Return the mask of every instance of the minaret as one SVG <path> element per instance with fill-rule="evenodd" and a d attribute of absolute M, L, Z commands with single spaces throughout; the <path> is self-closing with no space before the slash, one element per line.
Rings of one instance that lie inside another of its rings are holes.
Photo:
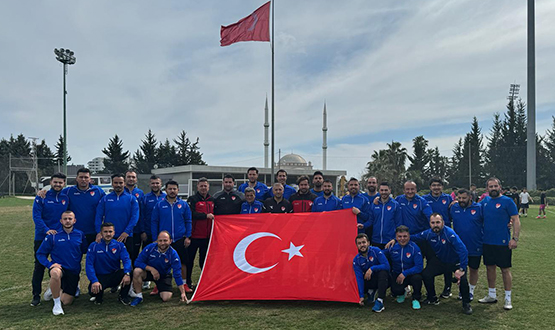
<path fill-rule="evenodd" d="M 322 146 L 323 152 L 323 165 L 322 169 L 325 170 L 327 169 L 327 129 L 328 131 L 327 124 L 327 118 L 326 103 L 324 103 L 323 116 L 323 125 L 322 129 L 323 133 L 323 142 Z"/>
<path fill-rule="evenodd" d="M 264 133 L 264 167 L 267 168 L 269 167 L 269 125 L 269 116 L 268 103 L 268 99 L 266 95 L 265 112 Z"/>

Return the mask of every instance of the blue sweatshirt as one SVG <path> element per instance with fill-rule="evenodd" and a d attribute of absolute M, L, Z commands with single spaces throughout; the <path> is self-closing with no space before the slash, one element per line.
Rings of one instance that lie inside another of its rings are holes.
<path fill-rule="evenodd" d="M 140 253 L 135 262 L 135 267 L 145 270 L 148 265 L 154 268 L 159 272 L 161 276 L 165 276 L 169 274 L 173 271 L 173 276 L 178 287 L 179 286 L 183 285 L 183 281 L 181 271 L 181 262 L 177 253 L 171 246 L 163 253 L 158 250 L 158 247 L 156 241 L 146 246 Z"/>
<path fill-rule="evenodd" d="M 55 263 L 60 264 L 64 270 L 68 271 L 74 274 L 79 274 L 81 270 L 81 263 L 82 255 L 87 252 L 87 242 L 84 233 L 74 228 L 68 235 L 63 229 L 55 235 L 48 235 L 44 240 L 36 254 L 36 256 L 40 263 L 48 269 Z M 47 260 L 49 255 L 51 260 Z"/>
<path fill-rule="evenodd" d="M 403 246 L 397 243 L 388 249 L 383 250 L 384 255 L 391 261 L 391 273 L 397 275 L 402 273 L 405 277 L 416 274 L 421 273 L 423 269 L 423 259 L 420 248 L 413 242 L 409 241 L 407 245 Z"/>
<path fill-rule="evenodd" d="M 94 185 L 90 185 L 87 189 L 83 191 L 78 188 L 78 186 L 71 186 L 65 188 L 61 191 L 69 197 L 69 210 L 75 213 L 76 222 L 74 226 L 78 230 L 82 231 L 86 234 L 96 234 L 95 225 L 95 220 L 96 210 L 100 199 L 106 195 L 104 191 L 99 187 Z"/>
<path fill-rule="evenodd" d="M 170 233 L 172 241 L 176 241 L 184 237 L 191 237 L 192 229 L 192 215 L 188 203 L 179 198 L 172 204 L 165 198 L 158 202 L 152 211 L 151 224 L 151 229 L 153 237 L 158 235 L 161 231 L 165 230 Z"/>
<path fill-rule="evenodd" d="M 261 213 L 263 208 L 263 203 L 257 200 L 254 200 L 252 204 L 250 204 L 246 201 L 242 203 L 241 210 L 240 214 L 250 214 Z"/>
<path fill-rule="evenodd" d="M 94 242 L 90 244 L 86 257 L 86 274 L 90 282 L 93 283 L 98 282 L 97 274 L 100 275 L 104 275 L 114 273 L 120 269 L 120 262 L 123 263 L 123 271 L 126 273 L 131 273 L 132 269 L 131 260 L 124 244 L 113 239 L 107 243 L 102 239 L 100 243 Z"/>
<path fill-rule="evenodd" d="M 348 209 L 354 207 L 358 208 L 362 212 L 357 215 L 357 219 L 358 223 L 364 223 L 369 220 L 370 205 L 366 197 L 359 193 L 355 196 L 346 195 L 341 199 L 343 209 Z M 359 232 L 363 232 L 361 229 Z"/>
<path fill-rule="evenodd" d="M 389 271 L 390 267 L 387 259 L 380 249 L 376 247 L 370 246 L 368 248 L 367 257 L 360 254 L 356 255 L 353 261 L 353 267 L 358 286 L 359 294 L 360 298 L 364 298 L 364 274 L 370 269 L 375 272 L 382 270 Z"/>
<path fill-rule="evenodd" d="M 133 232 L 137 234 L 141 234 L 144 230 L 144 226 L 142 214 L 140 214 L 141 210 L 140 205 L 139 204 L 139 217 L 139 218 L 133 230 Z M 136 187 L 131 191 L 126 187 L 124 189 L 136 198 L 139 203 L 140 204 L 143 199 L 144 199 L 144 192 L 140 189 Z"/>
<path fill-rule="evenodd" d="M 341 200 L 339 198 L 332 194 L 327 198 L 324 196 L 317 197 L 314 201 L 312 207 L 312 212 L 319 212 L 339 210 L 343 209 Z"/>
<path fill-rule="evenodd" d="M 508 246 L 510 239 L 510 230 L 508 226 L 511 217 L 519 214 L 516 206 L 512 199 L 502 195 L 496 198 L 487 197 L 481 202 L 484 220 L 484 238 L 483 243 L 490 245 L 499 245 Z"/>
<path fill-rule="evenodd" d="M 380 195 L 377 191 L 374 195 L 371 196 L 367 193 L 369 192 L 365 192 L 361 194 L 368 199 L 369 203 L 373 203 L 376 197 L 380 197 Z"/>
<path fill-rule="evenodd" d="M 60 222 L 62 213 L 67 210 L 69 203 L 69 198 L 61 192 L 57 192 L 51 188 L 46 194 L 44 199 L 36 195 L 33 207 L 32 214 L 35 225 L 35 240 L 39 241 L 44 240 L 47 231 L 53 229 L 59 232 L 62 230 L 62 226 Z"/>
<path fill-rule="evenodd" d="M 284 190 L 283 197 L 284 199 L 289 200 L 289 197 L 297 192 L 294 188 L 286 184 L 284 186 Z M 274 196 L 272 189 L 271 187 L 268 191 L 267 197 L 269 198 Z"/>
<path fill-rule="evenodd" d="M 447 194 L 443 193 L 439 196 L 435 197 L 430 193 L 422 196 L 427 201 L 431 208 L 434 213 L 439 213 L 442 217 L 446 226 L 451 227 L 451 221 L 449 215 L 449 207 L 453 200 L 451 196 Z"/>
<path fill-rule="evenodd" d="M 118 238 L 125 231 L 131 238 L 133 235 L 133 230 L 137 223 L 139 218 L 139 207 L 137 199 L 130 194 L 124 191 L 119 196 L 113 191 L 102 198 L 97 206 L 95 222 L 95 229 L 99 234 L 101 225 L 104 222 L 109 222 L 114 224 L 115 228 L 115 234 L 114 238 Z"/>
<path fill-rule="evenodd" d="M 141 205 L 141 209 L 140 214 L 142 219 L 141 224 L 143 228 L 141 228 L 141 232 L 144 232 L 151 236 L 152 236 L 152 227 L 151 225 L 152 211 L 158 202 L 166 197 L 166 193 L 162 192 L 157 197 L 153 192 L 149 192 L 151 193 L 146 194 L 143 199 Z"/>
<path fill-rule="evenodd" d="M 320 197 L 324 195 L 324 191 L 323 190 L 316 192 L 318 191 L 316 191 L 312 188 L 311 187 L 310 192 L 318 197 Z"/>
<path fill-rule="evenodd" d="M 439 234 L 434 233 L 431 228 L 418 234 L 411 235 L 411 240 L 418 243 L 419 242 L 427 241 L 430 245 L 441 262 L 449 264 L 460 264 L 460 268 L 466 269 L 468 262 L 468 252 L 466 247 L 457 234 L 450 227 L 444 227 Z"/>
<path fill-rule="evenodd" d="M 380 198 L 377 205 L 373 203 L 370 204 L 370 216 L 368 221 L 364 223 L 365 228 L 372 226 L 373 228 L 371 241 L 374 243 L 384 244 L 395 238 L 395 231 L 397 227 L 401 225 L 402 220 L 402 216 L 399 204 L 395 200 L 391 198 L 384 204 Z"/>
<path fill-rule="evenodd" d="M 427 201 L 418 195 L 415 195 L 413 199 L 409 202 L 405 195 L 401 195 L 396 197 L 396 201 L 400 204 L 402 213 L 402 224 L 408 227 L 411 235 L 418 233 L 430 228 L 429 223 L 429 218 L 433 212 Z"/>
<path fill-rule="evenodd" d="M 483 226 L 484 222 L 482 214 L 482 209 L 480 204 L 474 203 L 466 208 L 462 208 L 459 203 L 454 203 L 450 210 L 450 215 L 453 224 L 453 228 L 467 248 L 469 256 L 478 256 L 482 255 L 483 247 Z"/>
<path fill-rule="evenodd" d="M 254 188 L 255 190 L 255 199 L 259 201 L 263 201 L 266 199 L 269 189 L 266 185 L 261 182 L 257 182 Z M 237 190 L 243 193 L 244 193 L 246 188 L 249 187 L 248 182 L 245 182 L 239 186 Z"/>

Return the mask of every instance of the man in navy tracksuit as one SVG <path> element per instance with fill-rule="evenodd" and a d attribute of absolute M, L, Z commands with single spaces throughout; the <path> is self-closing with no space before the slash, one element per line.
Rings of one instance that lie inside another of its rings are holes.
<path fill-rule="evenodd" d="M 68 196 L 69 200 L 69 207 L 68 209 L 74 212 L 76 219 L 75 228 L 85 233 L 87 239 L 87 243 L 90 244 L 96 239 L 95 221 L 96 211 L 100 199 L 106 195 L 104 191 L 100 187 L 90 184 L 90 170 L 86 168 L 80 168 L 77 172 L 76 182 L 78 183 L 74 186 L 67 187 L 61 192 Z"/>
<path fill-rule="evenodd" d="M 323 184 L 325 180 L 324 179 L 323 173 L 320 171 L 315 171 L 313 175 L 313 179 L 312 180 L 313 188 L 309 191 L 318 197 L 320 197 L 324 195 L 324 191 Z"/>
<path fill-rule="evenodd" d="M 176 181 L 170 180 L 165 185 L 167 194 L 165 198 L 159 201 L 152 212 L 151 221 L 151 229 L 153 234 L 157 235 L 163 231 L 167 231 L 170 235 L 172 248 L 178 253 L 181 264 L 181 274 L 187 274 L 188 254 L 187 249 L 191 243 L 192 225 L 192 217 L 190 208 L 188 203 L 178 197 L 179 186 Z M 185 292 L 193 292 L 185 283 Z"/>
<path fill-rule="evenodd" d="M 333 186 L 331 180 L 325 180 L 322 186 L 323 188 L 323 195 L 315 199 L 312 208 L 312 212 L 321 212 L 337 210 L 343 209 L 342 206 L 341 200 L 333 194 Z"/>
<path fill-rule="evenodd" d="M 136 225 L 133 230 L 133 235 L 132 239 L 133 243 L 133 250 L 128 251 L 133 262 L 137 257 L 139 253 L 141 246 L 144 231 L 144 227 L 143 218 L 141 214 L 140 215 L 141 209 L 139 204 L 139 217 Z M 125 191 L 129 193 L 135 197 L 139 203 L 144 199 L 144 192 L 136 186 L 137 182 L 137 176 L 136 172 L 132 170 L 128 170 L 125 174 Z"/>
<path fill-rule="evenodd" d="M 396 244 L 383 251 L 384 255 L 390 260 L 391 270 L 390 275 L 391 291 L 397 298 L 397 303 L 403 303 L 405 299 L 405 288 L 409 285 L 413 286 L 412 304 L 412 308 L 416 310 L 420 309 L 420 305 L 422 282 L 423 258 L 420 249 L 415 243 L 410 241 L 410 236 L 408 227 L 402 225 L 396 228 L 396 240 L 398 244 Z"/>
<path fill-rule="evenodd" d="M 276 181 L 277 182 L 282 184 L 283 188 L 283 195 L 282 195 L 285 200 L 289 200 L 289 197 L 295 193 L 297 193 L 296 192 L 295 188 L 291 187 L 292 186 L 287 185 L 287 173 L 285 170 L 281 169 L 279 170 L 278 170 L 275 177 Z M 269 198 L 274 196 L 273 191 L 273 186 L 268 192 L 267 197 Z"/>
<path fill-rule="evenodd" d="M 103 300 L 103 293 L 106 288 L 117 288 L 120 284 L 122 285 L 119 297 L 119 301 L 126 305 L 130 303 L 128 296 L 130 287 L 132 266 L 130 257 L 123 243 L 113 240 L 114 230 L 113 224 L 105 222 L 101 226 L 101 232 L 102 238 L 99 243 L 94 242 L 89 246 L 86 258 L 86 274 L 90 282 L 89 287 L 89 291 L 94 298 L 95 304 L 102 304 Z M 120 261 L 124 265 L 122 270 L 120 266 Z"/>
<path fill-rule="evenodd" d="M 43 299 L 47 300 L 54 299 L 53 315 L 59 315 L 64 314 L 62 307 L 62 303 L 65 305 L 71 304 L 78 288 L 82 257 L 87 251 L 86 239 L 84 233 L 74 228 L 76 220 L 72 211 L 64 211 L 61 216 L 61 221 L 62 229 L 55 234 L 46 236 L 44 240 L 36 254 L 37 258 L 43 266 L 49 269 L 50 279 L 50 293 L 46 292 Z M 51 260 L 47 260 L 49 255 Z"/>
<path fill-rule="evenodd" d="M 375 198 L 380 196 L 379 191 L 378 193 L 379 188 L 377 180 L 377 178 L 373 176 L 369 177 L 368 178 L 366 184 L 366 192 L 362 194 L 368 199 L 370 203 L 374 202 Z"/>
<path fill-rule="evenodd" d="M 348 188 L 349 194 L 342 197 L 342 205 L 343 209 L 352 209 L 352 211 L 357 217 L 357 222 L 363 224 L 369 220 L 370 206 L 368 200 L 360 193 L 359 182 L 356 178 L 351 178 L 348 182 Z M 359 229 L 359 233 L 363 232 L 363 229 Z"/>
<path fill-rule="evenodd" d="M 387 259 L 380 249 L 376 247 L 371 247 L 367 235 L 363 233 L 359 233 L 356 238 L 356 243 L 358 252 L 353 261 L 353 267 L 357 282 L 360 299 L 359 304 L 364 306 L 364 295 L 369 289 L 373 290 L 368 299 L 373 300 L 375 289 L 378 289 L 378 296 L 372 309 L 375 312 L 379 312 L 384 311 L 383 300 L 387 291 L 390 266 Z"/>
<path fill-rule="evenodd" d="M 450 206 L 453 201 L 451 195 L 443 193 L 443 182 L 440 178 L 436 177 L 430 180 L 429 189 L 430 187 L 430 193 L 422 196 L 429 204 L 433 212 L 438 213 L 443 217 L 446 227 L 451 227 L 451 222 L 450 218 L 449 211 Z M 444 275 L 444 289 L 440 295 L 440 297 L 446 299 L 450 297 L 451 293 L 452 274 L 453 273 L 449 272 Z"/>
<path fill-rule="evenodd" d="M 247 170 L 248 181 L 239 186 L 237 190 L 240 192 L 245 193 L 245 189 L 249 187 L 254 189 L 256 197 L 256 200 L 263 202 L 267 198 L 267 194 L 270 189 L 263 183 L 258 181 L 259 172 L 256 167 L 252 167 Z"/>
<path fill-rule="evenodd" d="M 143 232 L 141 235 L 142 244 L 143 248 L 152 243 L 153 241 L 153 236 L 151 223 L 152 211 L 158 202 L 166 197 L 166 192 L 161 191 L 162 183 L 160 178 L 153 174 L 150 178 L 150 184 L 151 192 L 145 195 L 140 204 L 140 215 L 142 219 Z M 156 234 L 153 235 L 156 237 Z"/>
<path fill-rule="evenodd" d="M 427 201 L 420 196 L 416 194 L 416 184 L 411 181 L 407 181 L 404 185 L 404 195 L 396 196 L 396 201 L 400 204 L 402 213 L 402 224 L 409 228 L 411 235 L 418 233 L 430 228 L 429 225 L 429 218 L 433 212 Z M 422 251 L 425 256 L 424 250 Z"/>
<path fill-rule="evenodd" d="M 181 270 L 181 262 L 178 254 L 171 246 L 171 242 L 170 234 L 166 231 L 162 231 L 158 236 L 157 241 L 147 246 L 139 255 L 136 261 L 136 267 L 133 272 L 133 286 L 136 296 L 133 300 L 130 305 L 134 307 L 143 302 L 142 289 L 143 281 L 155 281 L 157 287 L 160 292 L 160 298 L 165 302 L 172 298 L 172 273 L 176 283 L 180 290 L 181 294 L 181 301 L 186 301 L 186 293 L 184 288 Z"/>
<path fill-rule="evenodd" d="M 311 212 L 312 205 L 317 196 L 311 193 L 310 190 L 309 180 L 307 176 L 302 176 L 297 179 L 297 184 L 299 188 L 299 191 L 289 197 L 289 200 L 292 205 L 294 213 Z"/>
<path fill-rule="evenodd" d="M 37 196 L 34 201 L 32 214 L 35 225 L 34 250 L 35 258 L 32 280 L 32 289 L 33 299 L 30 306 L 38 306 L 40 303 L 40 296 L 42 289 L 41 285 L 44 275 L 45 268 L 41 262 L 37 259 L 37 252 L 43 241 L 47 235 L 53 235 L 62 230 L 60 221 L 62 213 L 67 210 L 69 203 L 69 198 L 61 192 L 66 180 L 66 176 L 60 172 L 51 176 L 50 183 L 52 188 L 46 193 L 44 197 Z"/>
<path fill-rule="evenodd" d="M 472 314 L 472 309 L 470 305 L 469 287 L 466 275 L 466 268 L 468 264 L 468 253 L 466 247 L 459 237 L 451 228 L 444 226 L 443 220 L 439 213 L 433 213 L 430 218 L 430 228 L 418 234 L 411 235 L 411 240 L 415 242 L 420 242 L 425 241 L 429 243 L 437 258 L 429 257 L 425 268 L 422 273 L 423 280 L 427 291 L 427 299 L 423 302 L 428 305 L 438 305 L 439 301 L 436 295 L 434 280 L 435 276 L 446 273 L 448 271 L 453 271 L 456 279 L 460 282 L 460 288 L 462 297 L 463 311 L 466 314 Z"/>
<path fill-rule="evenodd" d="M 248 187 L 243 190 L 245 197 L 246 201 L 242 203 L 241 210 L 240 214 L 250 214 L 261 213 L 263 208 L 263 203 L 258 200 L 254 199 L 256 198 L 256 192 L 254 188 Z"/>
<path fill-rule="evenodd" d="M 471 192 L 465 189 L 459 189 L 457 196 L 458 203 L 454 203 L 450 209 L 450 215 L 452 222 L 454 231 L 458 234 L 460 238 L 465 245 L 468 251 L 469 281 L 470 300 L 472 301 L 474 292 L 478 279 L 478 271 L 481 259 L 483 248 L 483 226 L 484 222 L 481 205 L 473 201 Z"/>
<path fill-rule="evenodd" d="M 370 203 L 369 220 L 363 224 L 358 224 L 358 229 L 373 227 L 372 233 L 371 244 L 381 249 L 384 249 L 386 244 L 395 237 L 395 231 L 397 227 L 401 225 L 402 217 L 400 207 L 396 201 L 390 197 L 391 190 L 389 184 L 383 181 L 380 185 L 380 198 L 377 205 L 374 203 Z"/>
<path fill-rule="evenodd" d="M 124 190 L 124 176 L 121 174 L 114 174 L 112 177 L 112 183 L 113 191 L 100 199 L 96 212 L 95 225 L 95 230 L 98 232 L 96 240 L 99 243 L 101 238 L 100 229 L 102 222 L 109 222 L 114 224 L 115 230 L 114 238 L 119 242 L 124 243 L 128 251 L 133 263 L 133 256 L 131 251 L 133 251 L 133 231 L 139 219 L 139 207 L 137 199 L 132 195 Z"/>

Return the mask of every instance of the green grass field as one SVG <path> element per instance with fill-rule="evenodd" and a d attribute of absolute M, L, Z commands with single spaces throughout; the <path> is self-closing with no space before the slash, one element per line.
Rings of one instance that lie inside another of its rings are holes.
<path fill-rule="evenodd" d="M 501 303 L 490 305 L 472 304 L 475 313 L 469 317 L 461 313 L 461 303 L 454 298 L 443 300 L 439 306 L 423 306 L 420 311 L 413 311 L 408 300 L 403 304 L 397 304 L 389 295 L 385 302 L 386 310 L 379 314 L 371 313 L 371 303 L 362 308 L 355 304 L 298 301 L 294 302 L 271 301 L 265 302 L 204 302 L 187 305 L 178 302 L 177 294 L 169 303 L 163 303 L 156 297 L 146 296 L 145 302 L 136 308 L 120 305 L 115 294 L 106 294 L 104 304 L 100 306 L 90 303 L 86 294 L 76 300 L 73 305 L 64 307 L 66 315 L 55 317 L 51 314 L 52 302 L 45 302 L 37 307 L 30 307 L 31 295 L 31 278 L 33 266 L 33 241 L 34 227 L 31 216 L 32 201 L 3 197 L 0 201 L 0 226 L 4 231 L 3 238 L 0 242 L 0 329 L 99 329 L 128 327 L 137 329 L 150 328 L 166 329 L 183 328 L 217 329 L 221 328 L 262 329 L 337 329 L 341 328 L 374 329 L 438 329 L 442 328 L 461 329 L 555 329 L 555 303 L 551 295 L 555 292 L 555 267 L 554 262 L 555 248 L 551 235 L 555 227 L 555 210 L 548 209 L 548 219 L 536 219 L 537 207 L 532 206 L 529 217 L 522 219 L 522 233 L 518 248 L 513 254 L 513 311 L 504 311 Z M 475 297 L 480 298 L 487 293 L 484 266 L 482 266 Z M 497 288 L 499 297 L 503 295 L 502 281 L 499 273 Z M 82 291 L 86 291 L 88 282 L 83 274 L 81 282 Z M 437 277 L 437 288 L 441 291 L 443 278 Z M 195 279 L 200 275 L 195 268 Z"/>

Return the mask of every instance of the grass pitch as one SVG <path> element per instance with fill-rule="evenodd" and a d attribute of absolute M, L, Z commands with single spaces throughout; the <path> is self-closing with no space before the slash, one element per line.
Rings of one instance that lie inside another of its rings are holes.
<path fill-rule="evenodd" d="M 272 301 L 222 302 L 203 302 L 186 305 L 178 302 L 178 289 L 171 302 L 163 303 L 157 298 L 146 295 L 145 302 L 135 308 L 124 306 L 117 302 L 117 295 L 106 293 L 103 305 L 97 306 L 89 302 L 86 290 L 88 283 L 83 272 L 80 285 L 83 295 L 73 305 L 64 307 L 65 315 L 58 317 L 51 315 L 52 302 L 43 302 L 39 307 L 31 307 L 31 278 L 33 266 L 33 245 L 34 225 L 31 217 L 32 201 L 4 197 L 0 201 L 0 226 L 3 230 L 3 238 L 0 242 L 0 329 L 105 329 L 109 328 L 162 329 L 190 328 L 217 329 L 239 328 L 244 329 L 342 329 L 346 328 L 367 329 L 438 329 L 442 328 L 461 329 L 555 329 L 555 304 L 553 300 L 555 269 L 554 261 L 555 249 L 552 238 L 555 227 L 555 211 L 548 208 L 548 219 L 536 219 L 537 207 L 532 206 L 528 217 L 522 219 L 522 231 L 518 249 L 513 254 L 513 311 L 503 311 L 501 302 L 492 305 L 472 304 L 475 313 L 469 317 L 461 313 L 461 302 L 456 299 L 457 291 L 455 287 L 452 299 L 442 299 L 439 306 L 422 306 L 421 311 L 413 311 L 410 307 L 410 300 L 398 305 L 389 295 L 385 301 L 385 309 L 381 314 L 371 313 L 372 303 L 363 308 L 355 304 L 299 301 L 293 302 Z M 478 300 L 487 293 L 485 269 L 482 264 L 475 296 Z M 501 278 L 498 273 L 497 290 L 501 299 L 504 293 Z M 437 290 L 443 289 L 443 279 L 440 275 L 437 279 Z M 197 267 L 194 271 L 194 280 L 198 279 L 199 271 Z M 45 275 L 44 287 L 49 276 Z"/>

